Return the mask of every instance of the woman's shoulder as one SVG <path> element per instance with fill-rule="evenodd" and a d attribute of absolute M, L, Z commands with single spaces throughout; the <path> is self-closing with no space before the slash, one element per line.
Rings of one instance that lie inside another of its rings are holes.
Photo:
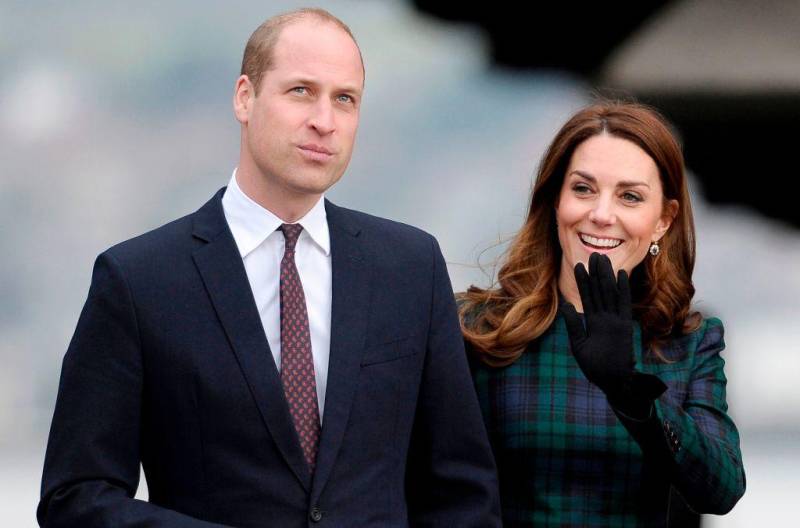
<path fill-rule="evenodd" d="M 724 348 L 724 327 L 722 321 L 716 317 L 703 317 L 698 315 L 696 321 L 683 333 L 672 338 L 663 351 L 669 360 L 682 362 L 688 360 L 693 363 L 698 354 L 702 354 L 710 352 L 718 352 Z"/>
<path fill-rule="evenodd" d="M 691 337 L 692 341 L 699 343 L 706 342 L 710 340 L 719 341 L 723 338 L 724 332 L 724 327 L 722 321 L 716 317 L 703 317 L 698 314 L 697 319 L 696 328 L 690 330 L 686 335 Z"/>

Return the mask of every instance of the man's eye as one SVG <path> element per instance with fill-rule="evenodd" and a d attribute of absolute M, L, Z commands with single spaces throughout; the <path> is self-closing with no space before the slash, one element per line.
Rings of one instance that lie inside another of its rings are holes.
<path fill-rule="evenodd" d="M 301 94 L 305 94 L 307 91 L 308 90 L 304 87 L 300 86 L 296 87 L 293 87 L 291 91 L 295 93 Z"/>
<path fill-rule="evenodd" d="M 343 94 L 344 95 L 339 95 L 336 100 L 342 103 L 353 103 L 354 101 L 353 97 L 352 96 Z"/>

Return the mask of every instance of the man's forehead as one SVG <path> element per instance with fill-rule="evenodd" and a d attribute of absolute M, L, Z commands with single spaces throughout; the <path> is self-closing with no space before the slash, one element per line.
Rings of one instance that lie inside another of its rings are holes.
<path fill-rule="evenodd" d="M 364 69 L 359 49 L 352 36 L 332 22 L 308 17 L 293 22 L 282 29 L 273 51 L 273 69 L 288 67 L 293 70 L 316 69 L 335 69 L 343 73 L 351 72 L 355 74 L 351 82 L 363 83 Z M 314 72 L 306 72 L 306 76 Z"/>
<path fill-rule="evenodd" d="M 275 47 L 276 54 L 291 52 L 310 52 L 318 54 L 324 54 L 328 53 L 341 56 L 343 58 L 357 58 L 360 63 L 359 51 L 354 39 L 343 29 L 331 22 L 322 20 L 302 19 L 288 25 L 282 29 L 278 37 Z"/>

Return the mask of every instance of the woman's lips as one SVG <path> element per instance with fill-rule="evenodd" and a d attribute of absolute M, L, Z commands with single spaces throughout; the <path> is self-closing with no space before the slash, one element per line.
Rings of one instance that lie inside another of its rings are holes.
<path fill-rule="evenodd" d="M 599 252 L 608 252 L 620 246 L 623 242 L 623 240 L 609 237 L 599 237 L 583 233 L 578 234 L 579 239 L 584 246 Z"/>

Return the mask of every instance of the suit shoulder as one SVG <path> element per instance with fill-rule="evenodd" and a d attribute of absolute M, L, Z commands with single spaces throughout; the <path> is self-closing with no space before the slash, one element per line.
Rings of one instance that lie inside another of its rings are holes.
<path fill-rule="evenodd" d="M 419 250 L 427 248 L 429 252 L 431 247 L 438 244 L 432 235 L 421 229 L 411 225 L 358 211 L 335 206 L 336 211 L 335 216 L 340 216 L 347 219 L 350 224 L 362 230 L 367 237 L 373 242 L 377 242 L 390 249 L 403 250 Z"/>
<path fill-rule="evenodd" d="M 433 236 L 417 227 L 401 222 L 384 218 L 363 212 L 338 206 L 335 206 L 336 213 L 348 218 L 352 223 L 366 230 L 374 232 L 397 233 L 404 236 L 422 238 L 430 240 Z"/>
<path fill-rule="evenodd" d="M 178 252 L 189 244 L 192 238 L 192 218 L 193 214 L 189 214 L 139 235 L 119 243 L 109 248 L 103 253 L 124 264 L 132 264 L 162 259 L 167 255 Z"/>

